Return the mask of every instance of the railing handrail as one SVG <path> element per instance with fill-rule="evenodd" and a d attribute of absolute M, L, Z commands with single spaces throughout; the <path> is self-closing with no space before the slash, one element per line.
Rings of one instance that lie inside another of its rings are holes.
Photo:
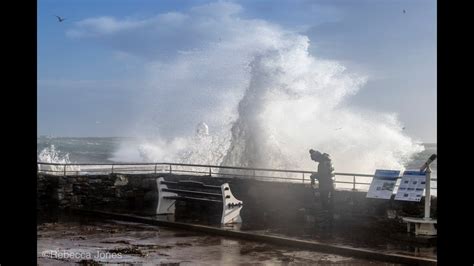
<path fill-rule="evenodd" d="M 160 163 L 125 163 L 121 162 L 117 163 L 56 163 L 40 162 L 36 162 L 39 164 L 46 165 L 69 166 L 107 166 L 130 165 L 162 165 L 185 166 L 211 168 L 228 169 L 256 171 L 284 172 L 289 173 L 306 173 L 310 174 L 315 173 L 318 171 L 301 170 L 297 170 L 289 169 L 291 170 L 281 169 L 262 168 L 242 167 L 232 166 L 212 165 L 196 164 L 174 163 L 158 162 Z M 336 175 L 342 175 L 351 176 L 355 175 L 357 176 L 374 177 L 374 175 L 368 174 L 343 173 L 333 173 Z"/>
<path fill-rule="evenodd" d="M 141 165 L 145 166 L 150 165 L 158 166 L 156 165 L 175 166 L 186 166 L 208 168 L 228 169 L 239 170 L 259 171 L 280 172 L 289 173 L 310 174 L 317 173 L 317 171 L 301 170 L 291 170 L 281 169 L 261 168 L 243 167 L 231 166 L 212 165 L 196 164 L 174 163 L 159 162 L 153 163 L 126 163 L 122 162 L 112 163 L 55 163 L 41 162 L 37 162 L 38 164 L 43 165 L 70 166 L 111 166 L 111 167 L 123 165 Z M 374 177 L 374 174 L 366 174 L 335 172 L 334 175 L 345 176 L 370 177 Z M 430 179 L 434 181 L 438 181 L 435 177 Z"/>

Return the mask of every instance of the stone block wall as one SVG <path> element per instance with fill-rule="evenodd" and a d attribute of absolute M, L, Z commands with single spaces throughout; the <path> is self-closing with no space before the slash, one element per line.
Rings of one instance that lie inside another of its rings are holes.
<path fill-rule="evenodd" d="M 128 174 L 59 176 L 38 174 L 38 185 L 37 189 L 38 211 L 44 211 L 54 209 L 76 208 L 95 209 L 110 211 L 150 215 L 155 213 L 157 201 L 157 194 L 156 179 L 159 175 L 149 174 L 134 175 Z M 318 197 L 314 197 L 313 191 L 308 184 L 275 182 L 267 182 L 250 179 L 236 178 L 221 178 L 206 176 L 192 176 L 168 174 L 159 174 L 169 181 L 186 180 L 193 180 L 215 185 L 220 185 L 226 182 L 230 185 L 232 192 L 236 198 L 245 202 L 241 213 L 242 219 L 246 222 L 242 225 L 253 229 L 275 227 L 297 229 L 309 219 L 317 220 L 323 216 Z M 421 202 L 406 202 L 393 200 L 367 199 L 366 192 L 350 191 L 336 191 L 334 198 L 335 212 L 338 224 L 342 228 L 347 227 L 349 231 L 357 227 L 369 229 L 376 228 L 399 231 L 403 231 L 406 225 L 401 222 L 401 217 L 407 216 L 414 217 L 423 217 L 424 198 Z M 190 203 L 177 202 L 177 212 L 192 215 L 194 213 L 202 216 L 202 209 L 195 206 Z M 436 198 L 432 199 L 432 217 L 436 218 Z"/>
<path fill-rule="evenodd" d="M 143 176 L 114 174 L 106 175 L 73 175 L 63 176 L 38 174 L 37 200 L 39 209 L 56 208 L 60 209 L 73 208 L 98 209 L 102 210 L 144 214 L 147 213 L 153 213 L 156 207 L 157 195 L 155 178 Z"/>

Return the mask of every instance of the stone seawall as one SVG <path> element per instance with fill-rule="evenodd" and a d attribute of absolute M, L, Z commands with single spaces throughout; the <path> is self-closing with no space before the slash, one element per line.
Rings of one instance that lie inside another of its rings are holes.
<path fill-rule="evenodd" d="M 47 209 L 56 208 L 60 209 L 75 208 L 98 209 L 132 212 L 135 213 L 151 213 L 154 209 L 157 199 L 156 178 L 152 176 L 140 175 L 123 175 L 119 174 L 101 175 L 91 175 L 63 176 L 42 174 L 38 174 L 38 179 L 37 196 L 39 209 Z"/>
<path fill-rule="evenodd" d="M 245 202 L 241 214 L 243 221 L 242 227 L 250 227 L 254 229 L 277 227 L 288 232 L 301 230 L 307 223 L 318 223 L 323 217 L 318 198 L 313 196 L 313 191 L 308 184 L 273 182 L 269 182 L 239 178 L 221 178 L 205 176 L 192 176 L 168 174 L 125 174 L 62 176 L 49 175 L 39 173 L 38 177 L 37 206 L 39 214 L 56 209 L 78 208 L 111 211 L 115 212 L 148 215 L 153 215 L 155 211 L 157 202 L 157 196 L 156 177 L 161 176 L 170 181 L 185 180 L 195 180 L 210 184 L 219 185 L 226 182 L 230 185 L 232 192 L 236 198 Z M 416 203 L 391 200 L 371 199 L 366 199 L 366 191 L 335 191 L 334 202 L 335 224 L 341 230 L 347 230 L 349 234 L 355 229 L 401 232 L 406 231 L 406 225 L 401 222 L 401 217 L 407 216 L 414 217 L 423 217 L 423 201 Z M 185 202 L 177 202 L 177 216 L 208 216 L 203 214 L 207 209 Z M 436 219 L 436 198 L 432 198 L 432 217 Z"/>

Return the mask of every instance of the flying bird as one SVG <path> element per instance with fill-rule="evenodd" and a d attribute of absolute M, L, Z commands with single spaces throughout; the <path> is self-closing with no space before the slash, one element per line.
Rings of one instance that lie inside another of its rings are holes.
<path fill-rule="evenodd" d="M 406 13 L 406 11 L 407 10 L 403 9 L 403 13 Z"/>
<path fill-rule="evenodd" d="M 56 15 L 57 18 L 59 22 L 61 22 L 65 20 L 67 18 L 61 18 L 61 17 Z"/>

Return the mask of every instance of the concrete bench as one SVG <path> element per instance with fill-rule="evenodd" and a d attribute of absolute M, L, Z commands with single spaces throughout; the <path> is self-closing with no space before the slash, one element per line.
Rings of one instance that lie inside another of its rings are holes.
<path fill-rule="evenodd" d="M 222 204 L 221 224 L 236 223 L 241 223 L 242 221 L 240 213 L 244 203 L 234 197 L 227 182 L 219 186 L 213 185 L 208 185 L 200 182 L 189 180 L 182 180 L 177 182 L 167 181 L 162 177 L 157 179 L 158 195 L 158 204 L 156 214 L 175 214 L 175 204 L 176 200 L 191 201 L 199 201 L 205 203 L 218 203 Z"/>

